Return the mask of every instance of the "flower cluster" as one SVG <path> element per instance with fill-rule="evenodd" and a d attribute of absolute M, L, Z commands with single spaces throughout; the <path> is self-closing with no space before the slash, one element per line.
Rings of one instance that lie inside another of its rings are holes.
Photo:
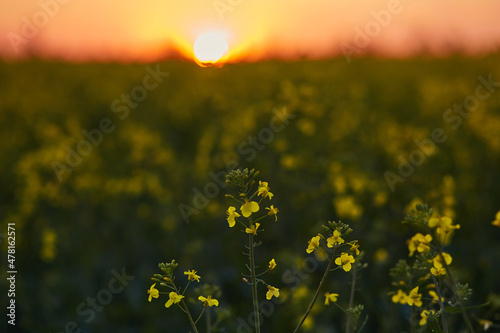
<path fill-rule="evenodd" d="M 274 217 L 275 223 L 278 219 L 277 214 L 280 210 L 273 205 L 265 206 L 265 211 L 260 209 L 265 203 L 272 200 L 274 196 L 267 181 L 256 181 L 255 178 L 260 172 L 246 169 L 242 170 L 239 169 L 229 172 L 226 178 L 226 184 L 235 185 L 238 189 L 238 195 L 234 196 L 230 194 L 225 195 L 228 198 L 234 200 L 237 204 L 228 207 L 226 211 L 226 219 L 230 228 L 233 228 L 237 223 L 242 226 L 242 231 L 249 236 L 249 244 L 246 246 L 249 251 L 247 255 L 251 264 L 247 266 L 249 270 L 249 274 L 243 274 L 244 278 L 243 280 L 252 286 L 252 293 L 256 292 L 256 286 L 259 282 L 267 286 L 267 291 L 265 295 L 269 301 L 272 297 L 279 297 L 280 293 L 278 288 L 270 285 L 260 278 L 258 278 L 268 271 L 275 269 L 277 264 L 274 258 L 270 260 L 266 271 L 258 273 L 256 271 L 254 249 L 257 245 L 254 239 L 259 233 L 263 231 L 261 222 L 267 217 Z M 254 294 L 254 303 L 257 298 Z"/>
<path fill-rule="evenodd" d="M 461 228 L 459 224 L 454 224 L 451 218 L 446 216 L 436 217 L 427 205 L 417 204 L 405 218 L 403 223 L 415 225 L 426 231 L 422 233 L 417 233 L 407 241 L 409 256 L 416 258 L 411 266 L 406 260 L 400 260 L 390 272 L 396 292 L 392 292 L 392 302 L 399 304 L 420 308 L 424 307 L 420 313 L 421 318 L 419 322 L 421 326 L 428 324 L 428 318 L 432 315 L 433 325 L 438 325 L 435 319 L 441 315 L 444 328 L 446 324 L 444 306 L 445 302 L 457 308 L 457 312 L 461 312 L 459 308 L 463 308 L 462 301 L 467 298 L 469 289 L 463 287 L 453 279 L 449 270 L 452 260 L 452 256 L 442 250 L 450 239 L 451 232 Z M 419 290 L 428 289 L 429 297 L 423 298 Z M 451 291 L 452 295 L 444 297 L 443 293 Z M 439 312 L 432 308 L 436 305 L 440 307 Z M 425 307 L 424 299 L 430 300 Z M 447 287 L 443 286 L 445 279 Z"/>
<path fill-rule="evenodd" d="M 188 282 L 183 290 L 175 284 L 175 280 L 174 271 L 178 265 L 173 259 L 170 263 L 160 263 L 159 267 L 162 273 L 160 274 L 156 274 L 150 279 L 155 283 L 147 291 L 148 297 L 148 301 L 151 302 L 153 298 L 158 299 L 161 294 L 166 294 L 168 297 L 164 305 L 167 309 L 174 305 L 178 305 L 188 316 L 192 325 L 197 324 L 192 319 L 189 309 L 184 301 L 186 292 L 189 286 L 192 281 L 200 282 L 201 276 L 197 274 L 197 270 L 187 270 L 183 272 L 187 277 Z M 203 304 L 203 310 L 198 319 L 202 317 L 201 316 L 206 307 L 219 306 L 219 301 L 210 295 L 206 296 L 201 295 L 197 298 Z M 156 288 L 157 284 L 161 287 L 171 291 L 162 292 Z M 195 327 L 192 328 L 196 331 Z"/>

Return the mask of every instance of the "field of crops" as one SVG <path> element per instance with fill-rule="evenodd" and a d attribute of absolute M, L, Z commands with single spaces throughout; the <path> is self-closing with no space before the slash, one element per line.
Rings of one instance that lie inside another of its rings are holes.
<path fill-rule="evenodd" d="M 350 225 L 368 266 L 359 272 L 354 303 L 364 305 L 365 332 L 408 332 L 410 308 L 392 303 L 389 269 L 409 255 L 407 241 L 418 229 L 400 223 L 417 201 L 429 204 L 437 215 L 449 216 L 459 226 L 445 250 L 453 255 L 453 275 L 474 290 L 466 305 L 475 305 L 498 299 L 500 268 L 500 228 L 490 225 L 500 208 L 500 54 L 481 58 L 418 59 L 406 60 L 355 59 L 350 65 L 343 59 L 314 61 L 231 64 L 219 69 L 201 68 L 190 63 L 170 62 L 155 64 L 73 64 L 35 61 L 0 64 L 0 233 L 7 234 L 7 223 L 16 224 L 16 299 L 17 328 L 24 332 L 167 332 L 188 332 L 190 326 L 181 310 L 162 306 L 166 300 L 147 302 L 152 275 L 158 272 L 158 262 L 179 262 L 179 281 L 183 281 L 182 270 L 196 269 L 206 283 L 220 286 L 219 305 L 211 320 L 221 319 L 217 332 L 250 332 L 251 292 L 240 273 L 245 271 L 245 234 L 227 227 L 226 210 L 231 202 L 223 195 L 232 191 L 224 182 L 224 173 L 234 168 L 255 168 L 274 193 L 273 204 L 279 208 L 278 220 L 267 222 L 255 257 L 263 263 L 274 257 L 279 265 L 265 276 L 269 283 L 280 288 L 281 296 L 263 315 L 263 332 L 292 332 L 313 294 L 327 263 L 320 255 L 306 253 L 309 239 L 322 231 L 321 224 L 339 220 Z M 326 307 L 321 297 L 302 330 L 322 333 L 344 331 L 345 314 L 336 307 Z M 338 303 L 348 305 L 349 274 L 335 271 L 329 276 L 328 289 L 340 293 Z M 472 323 L 479 332 L 478 319 L 487 316 L 494 321 L 500 310 L 490 305 L 470 312 Z M 459 314 L 448 318 L 455 333 L 464 327 Z M 6 262 L 7 237 L 1 240 L 2 262 Z M 7 272 L 2 263 L 1 284 L 8 289 Z"/>

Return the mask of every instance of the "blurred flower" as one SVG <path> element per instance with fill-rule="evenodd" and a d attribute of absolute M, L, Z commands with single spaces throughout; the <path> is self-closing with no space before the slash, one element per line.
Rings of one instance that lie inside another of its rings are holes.
<path fill-rule="evenodd" d="M 410 253 L 409 256 L 412 257 L 415 251 L 416 250 L 421 253 L 429 252 L 430 248 L 429 244 L 432 240 L 432 236 L 430 234 L 424 235 L 420 233 L 416 233 L 408 242 L 408 248 Z"/>
<path fill-rule="evenodd" d="M 194 281 L 195 279 L 198 283 L 199 282 L 200 276 L 195 274 L 198 271 L 194 270 L 188 271 L 190 270 L 184 272 L 184 275 L 188 275 L 188 280 L 190 281 Z"/>
<path fill-rule="evenodd" d="M 273 270 L 277 265 L 274 258 L 269 262 L 269 264 L 268 268 L 271 270 Z"/>
<path fill-rule="evenodd" d="M 431 274 L 433 274 L 435 276 L 445 275 L 446 274 L 446 270 L 445 268 L 441 266 L 437 267 L 433 266 L 435 267 L 431 267 L 430 272 L 431 270 Z"/>
<path fill-rule="evenodd" d="M 498 211 L 495 217 L 495 219 L 492 223 L 492 225 L 499 227 L 500 227 L 500 211 Z"/>
<path fill-rule="evenodd" d="M 419 287 L 418 286 L 413 289 L 410 292 L 408 296 L 407 301 L 408 305 L 413 306 L 421 307 L 422 305 L 422 303 L 421 298 L 422 294 L 419 294 L 418 291 Z"/>
<path fill-rule="evenodd" d="M 454 225 L 452 224 L 452 220 L 450 217 L 444 216 L 439 218 L 438 217 L 434 217 L 430 218 L 428 222 L 428 226 L 431 228 L 437 227 L 436 230 L 436 234 L 440 236 L 444 241 L 444 237 L 446 237 L 448 233 L 449 233 L 456 229 L 460 229 L 460 225 Z"/>
<path fill-rule="evenodd" d="M 227 220 L 229 224 L 230 227 L 234 227 L 235 223 L 235 218 L 239 217 L 241 215 L 235 211 L 236 209 L 235 207 L 231 206 L 227 209 L 227 210 L 226 214 L 228 215 Z"/>
<path fill-rule="evenodd" d="M 330 236 L 327 240 L 327 246 L 330 248 L 334 247 L 336 245 L 344 243 L 344 240 L 340 237 L 340 233 L 338 230 L 334 230 L 333 235 L 334 236 Z"/>
<path fill-rule="evenodd" d="M 435 291 L 433 290 L 431 290 L 427 293 L 431 296 L 433 301 L 439 301 L 439 297 Z M 442 296 L 441 299 L 442 300 L 443 300 Z"/>
<path fill-rule="evenodd" d="M 277 213 L 280 211 L 272 205 L 269 207 L 264 208 L 270 211 L 268 213 L 269 216 L 274 215 L 275 217 L 275 221 L 277 221 Z"/>
<path fill-rule="evenodd" d="M 420 326 L 426 325 L 427 321 L 427 317 L 431 314 L 433 314 L 436 312 L 433 310 L 424 310 L 420 313 L 421 319 L 419 323 Z"/>
<path fill-rule="evenodd" d="M 269 197 L 267 198 L 272 199 L 273 195 L 269 190 L 268 182 L 263 182 L 259 181 L 258 195 L 260 195 L 264 198 Z"/>
<path fill-rule="evenodd" d="M 311 253 L 317 248 L 319 247 L 320 236 L 314 236 L 316 237 L 312 237 L 310 241 L 308 243 L 308 247 L 306 250 L 306 252 L 310 254 Z"/>
<path fill-rule="evenodd" d="M 149 294 L 148 301 L 151 302 L 152 298 L 158 298 L 159 296 L 159 292 L 155 287 L 156 283 L 154 284 L 153 284 L 147 292 Z"/>
<path fill-rule="evenodd" d="M 342 266 L 343 270 L 347 272 L 351 270 L 351 263 L 354 263 L 355 261 L 354 257 L 353 256 L 348 254 L 348 253 L 343 252 L 340 257 L 336 258 L 335 260 L 335 264 Z"/>
<path fill-rule="evenodd" d="M 248 201 L 248 199 L 245 199 L 245 203 L 242 205 L 240 209 L 244 217 L 249 217 L 251 214 L 256 212 L 259 211 L 259 206 L 257 202 L 252 201 Z"/>
<path fill-rule="evenodd" d="M 199 296 L 198 299 L 203 302 L 203 306 L 206 307 L 218 306 L 219 304 L 218 300 L 216 299 L 212 299 L 212 297 L 210 295 L 206 297 L 206 298 L 202 296 Z"/>
<path fill-rule="evenodd" d="M 173 304 L 176 304 L 180 302 L 184 297 L 185 296 L 179 295 L 175 292 L 170 292 L 169 296 L 169 300 L 165 303 L 165 307 L 168 308 Z"/>
<path fill-rule="evenodd" d="M 479 321 L 480 327 L 481 325 L 484 331 L 485 331 L 489 329 L 493 324 L 493 322 L 485 319 L 480 319 Z"/>
<path fill-rule="evenodd" d="M 331 293 L 327 292 L 324 294 L 325 298 L 325 305 L 329 305 L 330 301 L 332 302 L 336 302 L 339 295 L 335 293 L 329 294 Z"/>
<path fill-rule="evenodd" d="M 257 233 L 257 229 L 259 228 L 260 224 L 261 223 L 255 223 L 255 225 L 252 224 L 250 228 L 246 228 L 245 231 L 246 233 L 256 235 Z"/>
<path fill-rule="evenodd" d="M 266 294 L 266 299 L 269 300 L 274 296 L 275 297 L 279 297 L 279 289 L 269 285 L 266 287 L 268 288 L 268 292 Z"/>
<path fill-rule="evenodd" d="M 408 302 L 408 295 L 400 289 L 399 289 L 396 294 L 392 296 L 392 302 L 394 303 L 407 304 Z"/>

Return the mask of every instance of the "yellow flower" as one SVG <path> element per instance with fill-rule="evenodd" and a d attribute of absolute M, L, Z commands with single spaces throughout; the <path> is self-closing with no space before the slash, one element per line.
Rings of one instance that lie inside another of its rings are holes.
<path fill-rule="evenodd" d="M 480 327 L 481 325 L 484 331 L 485 331 L 489 329 L 493 324 L 493 322 L 485 319 L 480 319 L 479 321 Z"/>
<path fill-rule="evenodd" d="M 414 254 L 415 250 L 421 253 L 429 252 L 430 248 L 429 244 L 432 240 L 432 236 L 430 234 L 424 235 L 420 233 L 416 233 L 408 242 L 408 246 L 410 254 L 409 253 L 410 258 Z"/>
<path fill-rule="evenodd" d="M 273 270 L 277 265 L 274 258 L 269 262 L 269 267 L 268 265 L 269 270 Z"/>
<path fill-rule="evenodd" d="M 353 256 L 348 254 L 348 253 L 343 252 L 340 257 L 336 258 L 335 260 L 335 264 L 342 266 L 343 270 L 347 272 L 351 270 L 351 263 L 354 263 L 355 261 L 354 257 Z"/>
<path fill-rule="evenodd" d="M 185 296 L 179 295 L 175 292 L 170 292 L 169 296 L 169 300 L 165 303 L 165 307 L 168 308 L 173 304 L 176 304 L 180 302 L 184 297 Z"/>
<path fill-rule="evenodd" d="M 239 217 L 241 215 L 235 211 L 236 209 L 235 207 L 231 206 L 227 209 L 227 210 L 226 214 L 228 215 L 227 220 L 228 224 L 229 222 L 229 227 L 234 227 L 235 223 L 235 218 Z"/>
<path fill-rule="evenodd" d="M 203 306 L 206 307 L 218 306 L 219 304 L 218 300 L 216 299 L 211 299 L 213 298 L 209 295 L 208 297 L 199 296 L 198 299 L 203 302 Z"/>
<path fill-rule="evenodd" d="M 408 305 L 413 306 L 421 307 L 422 305 L 422 303 L 421 298 L 422 294 L 419 294 L 418 291 L 419 287 L 418 286 L 416 287 L 410 291 L 407 301 Z"/>
<path fill-rule="evenodd" d="M 433 301 L 439 301 L 439 297 L 435 291 L 433 290 L 431 290 L 427 293 L 431 296 Z M 443 300 L 443 298 L 440 299 Z"/>
<path fill-rule="evenodd" d="M 495 226 L 500 227 L 500 211 L 498 211 L 495 217 L 495 222 L 494 220 L 491 224 Z"/>
<path fill-rule="evenodd" d="M 195 274 L 198 271 L 194 270 L 188 271 L 190 270 L 184 272 L 184 275 L 188 275 L 188 280 L 190 281 L 194 281 L 195 279 L 198 283 L 199 282 L 200 276 Z"/>
<path fill-rule="evenodd" d="M 351 247 L 349 250 L 351 252 L 355 252 L 357 256 L 358 254 L 359 256 L 360 251 L 359 250 L 360 245 L 357 243 L 347 243 L 352 246 Z"/>
<path fill-rule="evenodd" d="M 338 230 L 334 230 L 333 235 L 328 238 L 327 241 L 327 246 L 330 248 L 334 247 L 336 245 L 344 243 L 344 240 L 340 237 L 340 233 Z"/>
<path fill-rule="evenodd" d="M 257 233 L 257 231 L 258 227 L 259 229 L 260 223 L 255 223 L 255 225 L 251 225 L 251 227 L 250 228 L 246 228 L 245 231 L 246 233 L 256 235 Z"/>
<path fill-rule="evenodd" d="M 275 217 L 275 221 L 277 221 L 277 213 L 280 211 L 272 205 L 269 207 L 264 208 L 270 211 L 268 213 L 269 216 L 274 215 Z"/>
<path fill-rule="evenodd" d="M 279 297 L 279 289 L 269 285 L 267 286 L 268 290 L 266 294 L 266 299 L 269 300 L 274 296 L 277 297 Z"/>
<path fill-rule="evenodd" d="M 306 252 L 310 254 L 311 253 L 317 248 L 319 247 L 320 236 L 314 236 L 316 237 L 312 237 L 310 241 L 308 243 L 308 247 L 306 250 Z"/>
<path fill-rule="evenodd" d="M 446 269 L 439 264 L 439 267 L 431 267 L 431 269 L 430 270 L 432 275 L 436 276 L 445 275 L 446 273 Z"/>
<path fill-rule="evenodd" d="M 267 198 L 272 199 L 273 195 L 269 190 L 268 182 L 263 182 L 259 181 L 258 195 L 260 195 L 264 198 L 269 197 Z"/>
<path fill-rule="evenodd" d="M 405 304 L 408 303 L 408 295 L 400 289 L 399 289 L 396 294 L 392 296 L 392 302 L 395 303 Z"/>
<path fill-rule="evenodd" d="M 159 296 L 159 292 L 155 287 L 156 283 L 154 284 L 153 284 L 147 292 L 149 294 L 148 301 L 151 302 L 152 298 L 158 298 Z"/>
<path fill-rule="evenodd" d="M 434 267 L 439 268 L 445 266 L 441 259 L 444 259 L 446 264 L 446 265 L 450 265 L 452 262 L 452 256 L 445 252 L 442 252 L 441 255 L 436 255 L 432 260 Z"/>
<path fill-rule="evenodd" d="M 324 294 L 325 298 L 325 305 L 329 305 L 330 301 L 332 302 L 336 302 L 337 300 L 338 294 L 334 293 L 330 294 L 331 293 L 327 292 Z"/>
<path fill-rule="evenodd" d="M 419 323 L 420 326 L 422 326 L 426 324 L 427 322 L 427 317 L 430 315 L 435 313 L 435 311 L 433 310 L 423 310 L 420 315 L 422 317 Z"/>
<path fill-rule="evenodd" d="M 259 211 L 259 206 L 257 202 L 252 201 L 248 201 L 248 199 L 245 199 L 245 203 L 242 205 L 240 209 L 244 217 L 249 217 L 251 214 L 256 212 Z"/>
<path fill-rule="evenodd" d="M 452 220 L 450 217 L 444 216 L 439 218 L 436 217 L 430 218 L 428 222 L 428 226 L 432 228 L 437 227 L 436 232 L 437 235 L 444 239 L 445 236 L 449 233 L 456 229 L 460 229 L 460 225 L 454 225 L 452 224 Z"/>

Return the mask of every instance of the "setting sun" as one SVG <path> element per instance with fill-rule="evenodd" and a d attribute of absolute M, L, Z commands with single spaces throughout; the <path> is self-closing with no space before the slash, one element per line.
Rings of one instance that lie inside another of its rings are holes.
<path fill-rule="evenodd" d="M 222 60 L 226 55 L 228 51 L 229 47 L 226 39 L 223 34 L 216 32 L 209 32 L 203 34 L 198 37 L 194 43 L 193 49 L 194 53 L 195 59 L 199 65 L 205 67 L 221 65 L 223 61 Z"/>

